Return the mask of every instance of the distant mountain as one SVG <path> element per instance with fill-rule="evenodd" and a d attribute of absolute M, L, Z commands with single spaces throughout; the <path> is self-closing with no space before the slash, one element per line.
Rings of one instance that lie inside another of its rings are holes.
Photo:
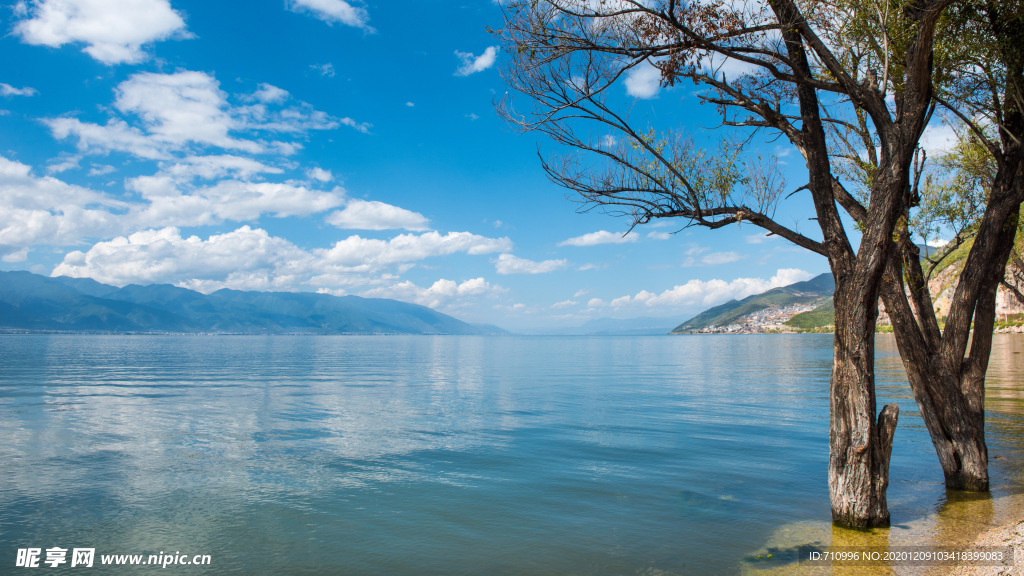
<path fill-rule="evenodd" d="M 208 295 L 169 285 L 131 285 L 120 288 L 85 279 L 61 277 L 51 278 L 25 272 L 0 272 L 0 330 L 195 333 L 199 332 L 268 334 L 275 333 L 352 334 L 398 333 L 405 334 L 492 334 L 505 332 L 497 327 L 474 326 L 422 306 L 391 300 L 307 293 L 251 292 L 223 289 Z"/>
<path fill-rule="evenodd" d="M 670 332 L 676 334 L 697 332 L 706 328 L 728 326 L 736 323 L 741 317 L 772 308 L 779 308 L 796 305 L 820 305 L 830 300 L 835 288 L 833 276 L 829 273 L 825 273 L 809 280 L 769 290 L 760 294 L 750 296 L 739 301 L 733 300 L 705 311 L 681 324 Z"/>
<path fill-rule="evenodd" d="M 663 318 L 644 317 L 626 319 L 604 318 L 594 319 L 578 326 L 544 330 L 538 333 L 548 335 L 606 335 L 627 336 L 650 335 L 664 335 L 669 333 L 671 329 L 671 321 L 667 321 Z"/>

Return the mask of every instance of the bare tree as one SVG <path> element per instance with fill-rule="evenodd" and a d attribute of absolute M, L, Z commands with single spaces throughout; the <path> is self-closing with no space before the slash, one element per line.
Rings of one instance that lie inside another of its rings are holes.
<path fill-rule="evenodd" d="M 565 156 L 542 158 L 542 166 L 552 180 L 578 195 L 587 208 L 599 207 L 630 218 L 634 226 L 666 217 L 713 229 L 746 221 L 827 258 L 836 281 L 834 359 L 830 388 L 830 454 L 828 474 L 833 520 L 856 528 L 889 524 L 886 494 L 890 454 L 898 412 L 896 404 L 876 410 L 874 370 L 874 334 L 880 293 L 895 294 L 888 286 L 907 247 L 893 238 L 906 230 L 907 213 L 914 204 L 913 166 L 921 161 L 918 143 L 936 107 L 934 85 L 945 14 L 954 0 L 699 1 L 661 0 L 514 0 L 506 6 L 506 22 L 500 33 L 511 59 L 504 72 L 508 84 L 529 102 L 524 110 L 515 96 L 499 104 L 499 109 L 514 126 L 543 133 L 569 150 Z M 655 66 L 665 86 L 689 79 L 703 90 L 699 98 L 716 109 L 726 134 L 716 151 L 707 151 L 693 142 L 695 128 L 660 129 L 635 125 L 613 88 L 638 66 Z M 750 135 L 758 131 L 788 140 L 803 154 L 809 181 L 795 190 L 809 195 L 818 229 L 812 236 L 775 220 L 775 209 L 786 197 L 783 179 L 771 160 L 755 157 Z M 844 210 L 856 223 L 861 236 L 856 248 L 840 214 Z M 987 489 L 987 471 L 984 484 L 965 482 L 964 487 Z M 737 68 L 744 70 L 730 79 L 723 71 Z M 998 260 L 996 253 L 982 258 L 987 264 Z"/>
<path fill-rule="evenodd" d="M 934 445 L 949 489 L 989 490 L 984 424 L 984 383 L 992 344 L 997 291 L 1004 278 L 1017 233 L 1024 194 L 1024 14 L 1020 0 L 982 0 L 953 4 L 945 15 L 949 34 L 957 39 L 948 62 L 957 73 L 939 80 L 935 101 L 971 131 L 954 153 L 952 188 L 956 191 L 943 207 L 968 224 L 966 233 L 957 232 L 957 242 L 972 241 L 961 271 L 944 326 L 940 329 L 917 248 L 912 242 L 908 225 L 898 225 L 896 233 L 897 250 L 891 252 L 882 287 L 882 297 L 889 314 L 912 389 Z M 855 205 L 849 212 L 859 221 L 868 215 Z M 911 203 L 903 208 L 902 224 L 910 221 Z M 920 199 L 919 179 L 915 178 L 912 199 Z"/>

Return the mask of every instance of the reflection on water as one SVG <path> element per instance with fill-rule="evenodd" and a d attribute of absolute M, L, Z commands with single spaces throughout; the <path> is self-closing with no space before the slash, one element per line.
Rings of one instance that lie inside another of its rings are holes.
<path fill-rule="evenodd" d="M 483 574 L 496 575 L 727 574 L 804 569 L 771 552 L 868 538 L 878 542 L 956 541 L 1001 520 L 1008 513 L 1002 503 L 949 496 L 890 340 L 879 340 L 879 403 L 900 402 L 901 414 L 894 450 L 889 501 L 896 528 L 868 533 L 837 531 L 829 524 L 826 480 L 830 335 L 621 338 L 0 336 L 0 537 L 0 566 L 11 567 L 18 547 L 97 547 L 97 554 L 210 553 L 214 565 L 187 574 Z M 993 462 L 994 498 L 1005 498 L 1020 488 L 1021 368 L 1015 359 L 1024 337 L 997 336 L 989 383 L 990 453 L 1007 458 Z"/>
<path fill-rule="evenodd" d="M 824 520 L 788 524 L 775 531 L 755 557 L 777 551 L 784 559 L 773 564 L 748 562 L 743 572 L 749 575 L 810 575 L 945 574 L 950 567 L 906 566 L 833 566 L 812 563 L 795 553 L 800 548 L 809 546 L 819 550 L 865 546 L 880 550 L 909 546 L 969 547 L 979 535 L 991 528 L 1024 518 L 1024 469 L 1021 465 L 1021 457 L 1024 452 L 1024 363 L 1021 356 L 1024 351 L 1024 336 L 1008 334 L 996 334 L 986 384 L 986 432 L 989 449 L 992 490 L 990 494 L 969 493 L 940 489 L 921 491 L 934 499 L 921 516 L 900 522 L 900 505 L 890 506 L 894 524 L 891 528 L 862 531 L 839 528 Z M 908 429 L 922 429 L 924 425 L 912 401 L 894 339 L 890 336 L 880 336 L 877 342 L 878 354 L 876 365 L 880 389 L 887 389 L 892 398 L 899 399 L 901 408 L 897 438 Z M 900 474 L 895 471 L 899 456 L 894 449 L 892 482 L 900 481 Z M 934 463 L 938 476 L 930 473 L 933 483 L 941 484 L 941 469 Z"/>

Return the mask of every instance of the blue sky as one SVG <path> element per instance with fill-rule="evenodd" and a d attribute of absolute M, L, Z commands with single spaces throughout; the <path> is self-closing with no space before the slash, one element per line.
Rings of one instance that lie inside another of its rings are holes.
<path fill-rule="evenodd" d="M 622 237 L 630 222 L 596 212 L 579 214 L 564 190 L 546 180 L 536 154 L 559 152 L 539 135 L 513 132 L 494 112 L 494 100 L 505 94 L 500 46 L 486 27 L 501 27 L 501 6 L 492 0 L 357 3 L 338 0 L 254 0 L 246 3 L 181 0 L 35 0 L 4 5 L 0 98 L 0 269 L 88 277 L 113 285 L 169 283 L 208 292 L 220 289 L 310 291 L 392 298 L 424 304 L 467 321 L 492 323 L 514 331 L 577 325 L 594 318 L 664 317 L 669 327 L 714 304 L 827 272 L 827 261 L 749 226 L 713 231 L 682 228 L 683 222 L 643 226 Z M 641 70 L 623 82 L 620 95 L 635 117 L 699 125 L 709 110 L 698 106 L 690 85 L 659 89 L 656 76 Z M 787 189 L 799 187 L 802 161 L 795 150 L 771 143 L 762 152 L 777 155 L 791 175 Z M 798 200 L 780 210 L 780 221 L 811 231 L 807 209 Z"/>

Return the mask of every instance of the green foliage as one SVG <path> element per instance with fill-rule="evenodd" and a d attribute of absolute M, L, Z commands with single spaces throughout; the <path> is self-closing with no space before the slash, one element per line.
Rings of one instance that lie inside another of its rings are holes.
<path fill-rule="evenodd" d="M 966 239 L 983 212 L 992 189 L 997 167 L 991 154 L 973 131 L 962 134 L 959 142 L 951 151 L 940 156 L 925 173 L 920 190 L 919 204 L 910 222 L 911 231 L 925 241 L 945 232 L 951 232 L 961 239 Z"/>
<path fill-rule="evenodd" d="M 830 297 L 827 302 L 810 311 L 801 313 L 794 316 L 785 324 L 794 328 L 808 331 L 816 329 L 834 326 L 835 320 L 834 302 Z"/>

